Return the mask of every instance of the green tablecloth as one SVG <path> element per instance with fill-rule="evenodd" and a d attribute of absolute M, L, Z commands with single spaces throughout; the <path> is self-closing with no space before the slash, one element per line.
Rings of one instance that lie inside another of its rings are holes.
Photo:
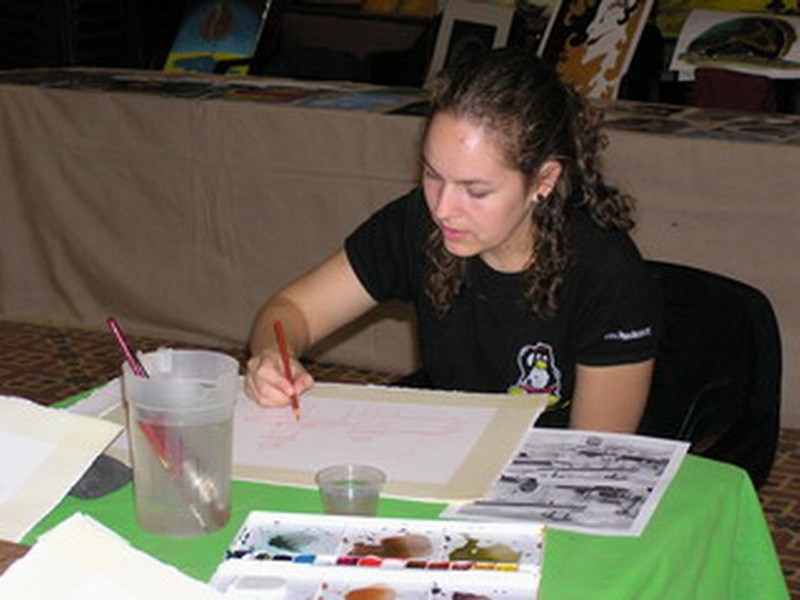
<path fill-rule="evenodd" d="M 540 600 L 622 599 L 641 600 L 715 599 L 726 600 L 789 599 L 788 592 L 758 499 L 747 475 L 741 469 L 688 455 L 643 535 L 637 538 L 595 536 L 552 530 L 547 535 Z M 23 540 L 30 545 L 41 534 L 77 511 L 87 514 L 129 540 L 134 546 L 196 578 L 207 581 L 223 557 L 223 552 L 251 510 L 320 512 L 321 508 L 316 491 L 246 482 L 234 482 L 232 521 L 223 530 L 200 537 L 183 539 L 157 536 L 143 531 L 135 521 L 132 485 L 98 500 L 83 501 L 68 497 Z M 385 499 L 381 500 L 380 516 L 396 517 L 436 518 L 444 505 Z"/>

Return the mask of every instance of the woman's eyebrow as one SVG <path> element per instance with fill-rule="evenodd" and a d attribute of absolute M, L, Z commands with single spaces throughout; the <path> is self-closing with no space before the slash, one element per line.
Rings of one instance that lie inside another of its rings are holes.
<path fill-rule="evenodd" d="M 489 181 L 481 179 L 466 179 L 462 180 L 455 180 L 457 184 L 465 186 L 478 185 L 490 185 Z M 422 166 L 438 176 L 441 176 L 437 170 L 426 160 L 424 156 L 420 160 Z"/>

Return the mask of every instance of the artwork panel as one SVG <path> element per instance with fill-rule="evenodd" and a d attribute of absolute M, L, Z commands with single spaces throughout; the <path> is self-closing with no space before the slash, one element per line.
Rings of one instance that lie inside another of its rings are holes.
<path fill-rule="evenodd" d="M 472 55 L 506 45 L 514 12 L 513 6 L 506 6 L 478 0 L 450 0 L 446 5 L 433 54 L 428 71 L 427 80 L 429 80 L 454 60 L 465 58 L 467 54 Z"/>
<path fill-rule="evenodd" d="M 684 80 L 692 79 L 696 68 L 703 67 L 720 68 L 745 74 L 765 76 L 775 79 L 795 79 L 800 77 L 800 17 L 792 16 L 706 10 L 693 10 L 681 30 L 672 58 L 670 69 L 679 73 Z"/>
<path fill-rule="evenodd" d="M 626 73 L 653 4 L 653 0 L 564 0 L 553 14 L 538 51 L 545 61 L 555 65 L 562 79 L 571 85 L 580 93 L 587 97 L 602 99 L 612 99 L 616 97 L 622 78 Z"/>

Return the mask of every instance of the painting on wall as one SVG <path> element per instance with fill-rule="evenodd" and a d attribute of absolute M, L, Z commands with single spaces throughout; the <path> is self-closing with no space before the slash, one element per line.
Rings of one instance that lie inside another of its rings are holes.
<path fill-rule="evenodd" d="M 538 54 L 550 63 L 555 64 L 562 79 L 570 84 L 580 93 L 588 97 L 603 99 L 612 99 L 616 97 L 620 83 L 627 70 L 652 7 L 654 0 L 563 0 L 553 14 L 543 37 Z"/>
<path fill-rule="evenodd" d="M 178 33 L 168 56 L 164 69 L 168 72 L 213 73 L 220 61 L 243 59 L 253 56 L 264 26 L 271 1 L 267 0 L 191 0 L 188 4 Z M 249 66 L 242 65 L 231 68 L 230 74 L 246 74 Z"/>
<path fill-rule="evenodd" d="M 485 53 L 490 49 L 504 46 L 508 38 L 514 11 L 514 7 L 476 0 L 449 0 L 444 11 L 433 55 L 428 71 L 428 81 L 443 68 L 460 60 Z"/>
<path fill-rule="evenodd" d="M 691 79 L 695 68 L 702 67 L 721 68 L 742 73 L 765 76 L 775 79 L 800 79 L 800 17 L 746 12 L 732 12 L 700 9 L 692 11 L 681 29 L 669 69 L 676 71 L 685 79 Z"/>
<path fill-rule="evenodd" d="M 782 0 L 659 0 L 655 18 L 657 27 L 665 39 L 675 41 L 679 36 L 680 31 L 692 10 L 701 9 L 735 12 L 782 12 L 786 9 L 791 9 L 791 2 Z"/>

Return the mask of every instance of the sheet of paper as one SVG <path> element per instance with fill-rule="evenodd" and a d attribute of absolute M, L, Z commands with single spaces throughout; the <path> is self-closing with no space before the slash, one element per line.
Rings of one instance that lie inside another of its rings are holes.
<path fill-rule="evenodd" d="M 478 501 L 451 507 L 444 511 L 443 516 L 466 519 L 501 520 L 519 520 L 546 524 L 550 527 L 606 535 L 638 536 L 645 528 L 688 449 L 688 443 L 650 437 L 569 430 L 553 430 L 534 428 L 528 434 L 519 449 L 494 482 L 489 493 Z"/>
<path fill-rule="evenodd" d="M 234 477 L 243 479 L 314 487 L 313 474 L 321 468 L 344 462 L 364 463 L 379 467 L 387 473 L 386 495 L 443 500 L 466 500 L 481 497 L 546 405 L 545 397 L 498 394 L 475 394 L 347 384 L 318 383 L 301 400 L 301 419 L 297 422 L 289 409 L 265 409 L 257 406 L 240 393 L 235 410 L 234 455 Z M 78 411 L 86 401 L 95 407 L 95 414 L 124 424 L 119 387 L 112 382 L 73 408 Z M 127 460 L 127 442 L 121 437 L 112 453 L 121 460 Z"/>
<path fill-rule="evenodd" d="M 31 401 L 14 397 L 0 397 L 0 520 L 0 538 L 18 542 L 43 517 L 60 501 L 96 458 L 123 429 L 120 425 L 96 418 L 73 414 L 35 404 Z"/>
<path fill-rule="evenodd" d="M 311 394 L 303 400 L 302 420 L 298 423 L 288 412 L 266 412 L 253 402 L 242 402 L 234 436 L 237 461 L 241 465 L 259 466 L 268 457 L 270 466 L 284 470 L 317 470 L 333 464 L 363 461 L 383 466 L 391 481 L 414 481 L 443 485 L 455 476 L 463 461 L 495 417 L 498 408 L 475 406 L 456 411 L 445 405 L 422 404 L 399 402 L 366 402 Z M 438 457 L 435 462 L 426 461 L 427 457 Z"/>
<path fill-rule="evenodd" d="M 132 547 L 123 539 L 89 517 L 80 513 L 76 513 L 40 537 L 28 553 L 13 564 L 0 579 L 0 597 L 9 599 L 46 598 L 50 600 L 150 600 L 154 598 L 190 598 L 194 600 L 212 600 L 223 597 L 206 584 L 190 578 L 175 568 L 164 564 Z"/>

